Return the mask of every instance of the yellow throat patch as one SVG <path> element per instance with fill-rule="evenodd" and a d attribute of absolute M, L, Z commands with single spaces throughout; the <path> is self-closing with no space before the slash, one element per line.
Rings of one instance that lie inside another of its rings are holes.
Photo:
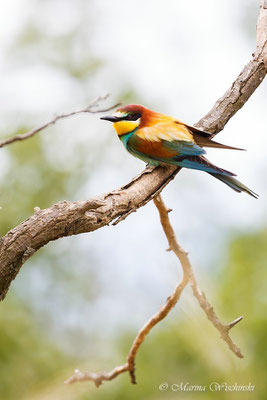
<path fill-rule="evenodd" d="M 139 122 L 138 120 L 136 121 L 123 121 L 115 122 L 113 125 L 114 129 L 115 129 L 118 135 L 118 136 L 126 134 L 131 132 L 139 126 Z"/>

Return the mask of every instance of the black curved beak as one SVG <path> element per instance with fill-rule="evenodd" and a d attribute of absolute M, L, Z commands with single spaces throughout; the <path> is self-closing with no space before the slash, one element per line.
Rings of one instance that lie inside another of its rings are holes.
<path fill-rule="evenodd" d="M 102 120 L 106 120 L 112 122 L 117 122 L 123 119 L 124 118 L 113 116 L 106 116 L 99 118 Z"/>

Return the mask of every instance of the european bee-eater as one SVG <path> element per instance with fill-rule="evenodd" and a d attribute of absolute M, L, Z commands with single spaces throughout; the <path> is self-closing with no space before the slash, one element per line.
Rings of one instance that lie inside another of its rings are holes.
<path fill-rule="evenodd" d="M 117 133 L 119 138 L 129 153 L 145 162 L 155 166 L 169 164 L 187 168 L 205 171 L 226 184 L 234 190 L 238 192 L 245 192 L 258 199 L 258 195 L 236 179 L 233 173 L 218 167 L 214 165 L 203 156 L 206 152 L 202 147 L 209 147 L 225 149 L 243 150 L 237 148 L 221 144 L 213 141 L 210 133 L 202 131 L 192 126 L 187 125 L 176 119 L 166 115 L 152 111 L 141 105 L 132 104 L 120 108 L 111 116 L 104 116 L 101 119 L 113 122 L 113 126 Z"/>

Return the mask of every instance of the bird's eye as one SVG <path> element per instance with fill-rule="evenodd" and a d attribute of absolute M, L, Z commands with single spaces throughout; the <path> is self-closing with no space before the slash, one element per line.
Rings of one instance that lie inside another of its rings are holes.
<path fill-rule="evenodd" d="M 125 119 L 125 120 L 134 121 L 135 121 L 141 117 L 141 114 L 139 113 L 130 113 L 132 114 L 128 114 Z"/>

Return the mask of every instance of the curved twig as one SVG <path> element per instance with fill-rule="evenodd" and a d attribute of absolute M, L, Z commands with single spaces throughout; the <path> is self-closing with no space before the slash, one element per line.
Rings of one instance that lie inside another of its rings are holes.
<path fill-rule="evenodd" d="M 64 382 L 67 384 L 71 384 L 76 382 L 87 381 L 93 381 L 98 388 L 104 381 L 112 380 L 121 374 L 128 371 L 130 375 L 131 381 L 134 384 L 136 384 L 135 368 L 135 359 L 138 351 L 141 345 L 153 327 L 166 317 L 171 310 L 177 303 L 184 288 L 188 282 L 188 275 L 183 275 L 182 279 L 175 289 L 171 296 L 169 296 L 164 306 L 153 316 L 149 320 L 144 326 L 138 333 L 129 352 L 127 359 L 127 363 L 116 367 L 109 372 L 105 372 L 95 373 L 86 371 L 82 372 L 76 369 L 73 375 Z"/>
<path fill-rule="evenodd" d="M 170 222 L 168 214 L 169 211 L 166 207 L 160 195 L 153 200 L 159 212 L 160 216 L 161 223 L 169 244 L 169 250 L 173 251 L 179 259 L 184 273 L 191 285 L 194 295 L 198 301 L 200 306 L 206 314 L 208 318 L 215 327 L 221 334 L 221 338 L 227 343 L 231 351 L 239 358 L 244 358 L 240 350 L 230 337 L 229 334 L 229 330 L 234 327 L 237 323 L 241 321 L 243 317 L 240 317 L 231 322 L 227 324 L 223 324 L 219 319 L 213 308 L 206 298 L 205 293 L 200 291 L 193 269 L 188 256 L 188 253 L 184 250 L 181 247 L 178 243 L 173 229 Z"/>
<path fill-rule="evenodd" d="M 59 115 L 56 115 L 53 119 L 37 128 L 31 130 L 25 133 L 14 136 L 0 141 L 0 148 L 18 141 L 26 140 L 34 136 L 41 131 L 54 124 L 61 119 L 69 118 L 68 117 L 83 113 L 88 113 L 92 114 L 104 112 L 108 111 L 117 107 L 121 104 L 119 103 L 114 105 L 106 108 L 101 109 L 97 108 L 100 102 L 105 100 L 109 97 L 108 93 L 107 95 L 98 97 L 91 101 L 85 108 L 68 113 L 64 113 Z"/>

